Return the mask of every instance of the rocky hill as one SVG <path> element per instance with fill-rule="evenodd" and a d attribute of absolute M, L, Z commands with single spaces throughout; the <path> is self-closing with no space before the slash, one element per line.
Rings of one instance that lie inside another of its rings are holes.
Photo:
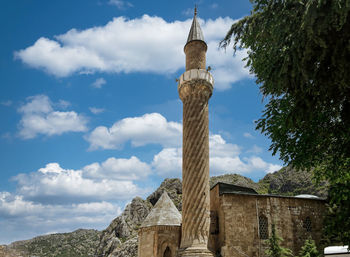
<path fill-rule="evenodd" d="M 285 167 L 280 170 L 276 172 L 268 174 L 262 179 L 257 183 L 257 191 L 261 194 L 275 194 L 289 196 L 293 196 L 301 194 L 312 194 L 323 198 L 327 198 L 327 191 L 328 183 L 324 181 L 317 185 L 313 182 L 312 173 L 300 170 L 296 170 L 290 167 Z"/>
<path fill-rule="evenodd" d="M 324 181 L 317 185 L 313 182 L 312 175 L 310 172 L 300 170 L 296 170 L 290 167 L 285 167 L 280 170 L 276 172 L 265 175 L 266 176 L 257 182 L 257 183 L 250 179 L 241 175 L 235 174 L 228 174 L 220 176 L 212 177 L 210 179 L 210 186 L 212 186 L 218 182 L 223 182 L 237 185 L 252 188 L 260 194 L 273 194 L 287 196 L 293 196 L 301 194 L 312 194 L 323 198 L 327 198 L 327 188 L 328 184 Z"/>
<path fill-rule="evenodd" d="M 83 257 L 94 256 L 95 250 L 97 247 L 101 233 L 100 231 L 94 230 L 80 229 L 70 233 L 60 233 L 36 237 L 30 240 L 18 241 L 6 246 L 0 246 L 0 257 L 37 257 L 41 256 L 50 257 Z"/>
<path fill-rule="evenodd" d="M 152 207 L 158 200 L 165 190 L 181 212 L 182 186 L 180 179 L 165 179 L 157 190 L 148 196 L 146 200 L 136 196 L 127 206 L 121 215 L 114 219 L 106 229 L 101 232 L 94 230 L 79 230 L 71 233 L 50 235 L 38 237 L 30 240 L 17 242 L 5 247 L 0 248 L 0 257 L 16 257 L 21 256 L 25 257 L 40 256 L 75 257 L 84 256 L 107 257 L 137 257 L 137 244 L 138 240 L 137 231 L 143 221 L 149 213 Z M 327 183 L 323 182 L 320 186 L 313 185 L 312 178 L 310 173 L 303 171 L 297 171 L 289 167 L 286 167 L 275 173 L 268 174 L 262 179 L 256 183 L 250 179 L 240 175 L 234 174 L 211 177 L 210 182 L 211 187 L 218 182 L 232 183 L 238 185 L 252 188 L 262 194 L 296 195 L 301 194 L 313 194 L 322 197 L 326 197 L 327 191 Z M 6 251 L 8 255 L 2 255 L 1 251 Z M 13 255 L 18 253 L 22 255 Z"/>
<path fill-rule="evenodd" d="M 210 187 L 214 186 L 216 183 L 221 182 L 238 185 L 238 186 L 242 186 L 252 188 L 257 191 L 258 191 L 259 187 L 259 185 L 249 178 L 243 176 L 238 174 L 226 174 L 224 175 L 211 177 L 210 180 Z"/>

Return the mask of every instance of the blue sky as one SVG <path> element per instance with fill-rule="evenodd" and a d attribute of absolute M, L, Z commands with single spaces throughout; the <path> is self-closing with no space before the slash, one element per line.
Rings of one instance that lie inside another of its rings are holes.
<path fill-rule="evenodd" d="M 279 169 L 282 163 L 268 151 L 270 141 L 255 130 L 254 120 L 259 119 L 264 104 L 258 87 L 241 60 L 247 53 L 240 50 L 234 57 L 231 49 L 223 50 L 218 48 L 218 44 L 234 21 L 248 14 L 251 7 L 248 0 L 230 1 L 156 1 L 84 0 L 67 1 L 12 0 L 0 2 L 0 24 L 2 35 L 0 54 L 0 113 L 1 117 L 0 140 L 1 169 L 0 176 L 0 244 L 32 237 L 41 234 L 71 231 L 78 228 L 104 229 L 123 209 L 126 204 L 135 196 L 145 197 L 160 185 L 165 177 L 181 177 L 182 104 L 178 96 L 175 79 L 184 72 L 185 57 L 183 51 L 193 14 L 193 5 L 197 3 L 201 26 L 208 45 L 207 64 L 211 66 L 216 88 L 210 101 L 210 175 L 237 173 L 258 180 L 268 173 Z"/>

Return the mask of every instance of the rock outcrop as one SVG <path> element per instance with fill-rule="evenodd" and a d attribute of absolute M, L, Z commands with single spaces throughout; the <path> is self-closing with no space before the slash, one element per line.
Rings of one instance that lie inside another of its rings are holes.
<path fill-rule="evenodd" d="M 328 184 L 326 181 L 322 181 L 319 185 L 316 185 L 313 180 L 313 176 L 311 172 L 301 170 L 297 170 L 289 166 L 283 168 L 276 172 L 268 174 L 262 179 L 257 183 L 258 188 L 257 190 L 259 193 L 274 194 L 290 196 L 293 196 L 301 194 L 310 194 L 325 198 L 327 197 Z"/>
<path fill-rule="evenodd" d="M 101 235 L 100 242 L 96 250 L 95 256 L 102 257 L 108 256 L 109 257 L 116 256 L 116 251 L 120 251 L 125 248 L 126 245 L 130 245 L 135 240 L 132 238 L 137 237 L 137 231 L 142 222 L 147 216 L 151 209 L 152 205 L 150 202 L 139 197 L 135 197 L 130 204 L 128 204 L 122 214 L 113 220 L 109 226 L 103 231 Z"/>
<path fill-rule="evenodd" d="M 226 174 L 224 175 L 211 177 L 210 180 L 210 187 L 214 186 L 216 183 L 221 182 L 230 184 L 234 184 L 239 186 L 248 187 L 258 191 L 259 187 L 259 185 L 249 178 L 243 176 L 238 174 Z"/>
<path fill-rule="evenodd" d="M 122 245 L 120 248 L 116 248 L 109 256 L 110 257 L 137 257 L 138 245 L 138 237 L 134 237 L 132 238 L 131 238 L 124 243 Z"/>
<path fill-rule="evenodd" d="M 163 193 L 165 191 L 167 192 L 169 196 L 172 200 L 179 211 L 183 210 L 182 209 L 182 184 L 180 179 L 174 178 L 176 179 L 165 179 L 158 188 L 158 189 L 149 196 L 147 197 L 147 201 L 148 201 L 153 205 L 157 204 L 156 203 Z"/>

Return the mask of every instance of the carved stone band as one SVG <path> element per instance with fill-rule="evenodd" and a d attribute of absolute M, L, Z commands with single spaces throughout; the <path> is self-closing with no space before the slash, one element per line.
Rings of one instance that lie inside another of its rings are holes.
<path fill-rule="evenodd" d="M 209 71 L 202 69 L 192 69 L 185 72 L 180 76 L 179 81 L 178 87 L 180 87 L 182 83 L 194 79 L 201 79 L 205 80 L 211 84 L 214 85 L 214 81 L 213 77 Z"/>
<path fill-rule="evenodd" d="M 178 86 L 178 90 L 180 98 L 183 102 L 184 102 L 189 95 L 197 95 L 206 96 L 207 100 L 211 97 L 213 89 L 214 80 L 211 74 L 207 71 L 203 69 L 193 69 L 185 72 L 181 75 L 179 81 Z"/>

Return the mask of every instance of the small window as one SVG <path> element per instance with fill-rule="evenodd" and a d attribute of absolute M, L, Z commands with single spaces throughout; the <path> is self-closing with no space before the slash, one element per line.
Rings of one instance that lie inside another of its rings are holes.
<path fill-rule="evenodd" d="M 311 232 L 312 230 L 312 223 L 310 217 L 306 217 L 303 223 L 303 227 L 305 228 L 307 232 Z"/>
<path fill-rule="evenodd" d="M 218 219 L 217 212 L 213 211 L 210 211 L 210 234 L 214 235 L 219 234 L 219 224 Z"/>
<path fill-rule="evenodd" d="M 260 215 L 259 218 L 259 235 L 260 239 L 268 239 L 268 220 L 266 216 L 262 215 Z"/>

